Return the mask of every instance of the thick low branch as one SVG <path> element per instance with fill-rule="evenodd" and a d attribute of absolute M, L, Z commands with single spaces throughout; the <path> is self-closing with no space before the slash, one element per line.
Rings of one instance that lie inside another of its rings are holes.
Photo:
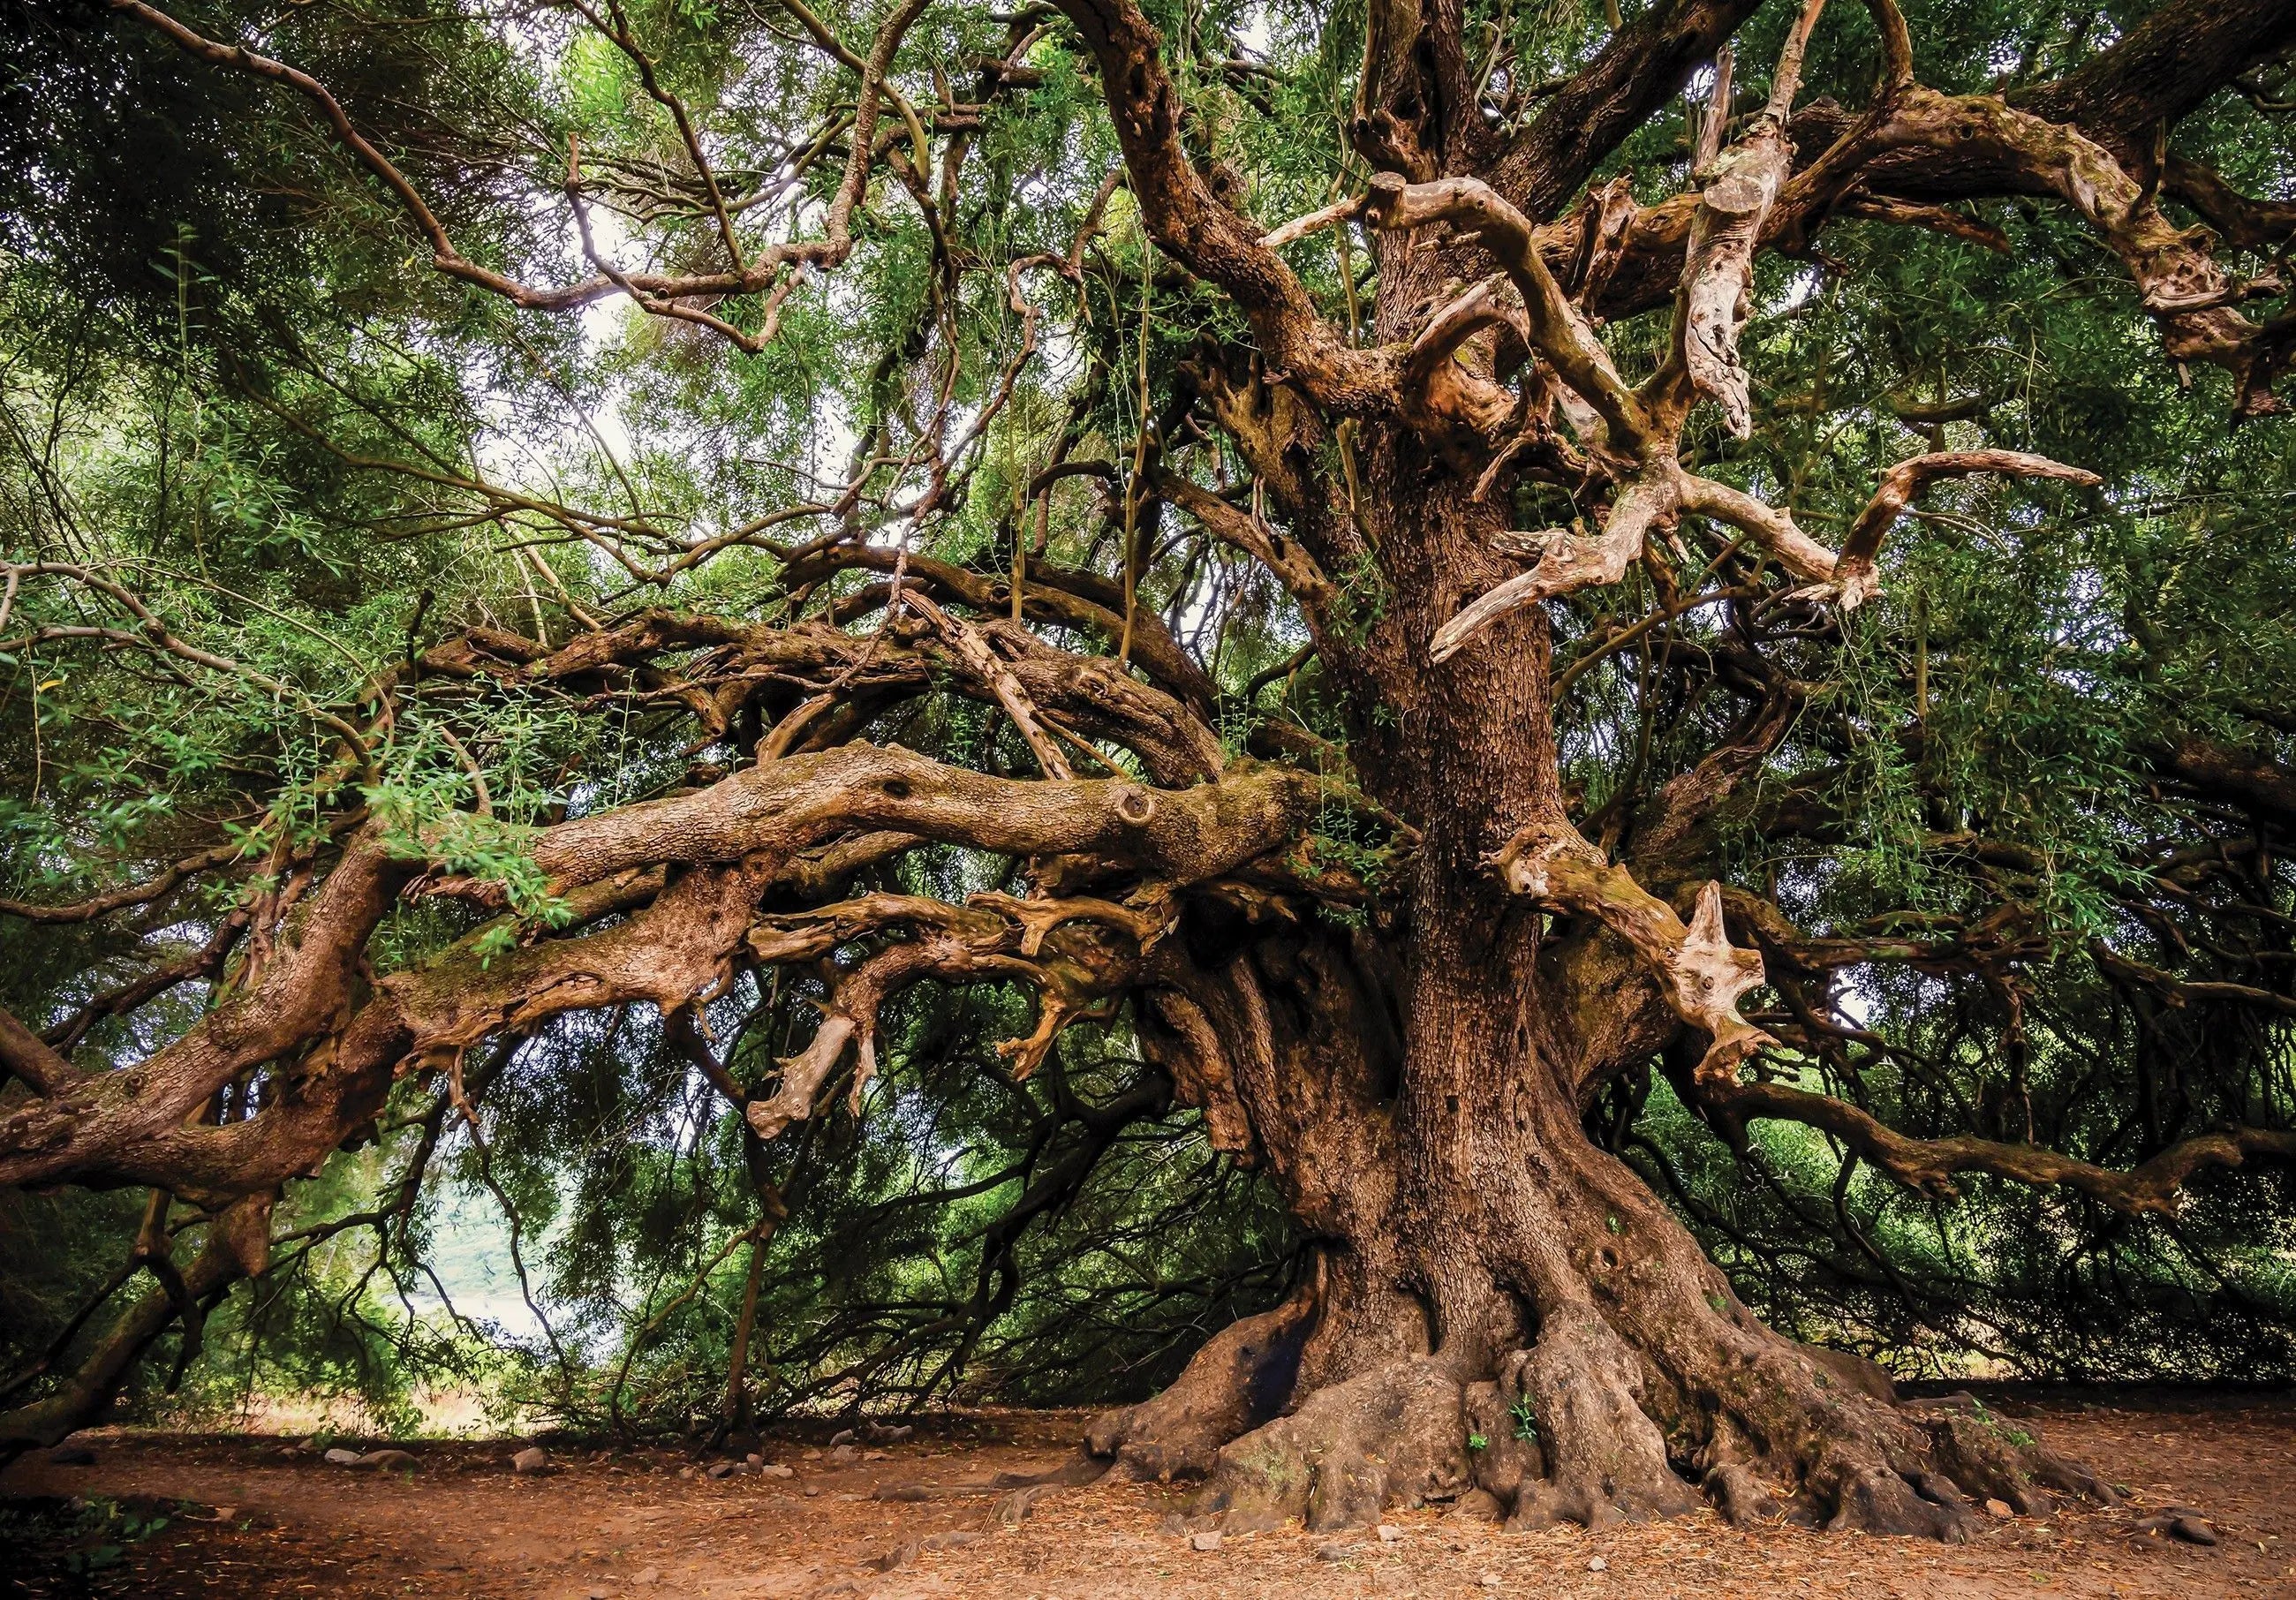
<path fill-rule="evenodd" d="M 1180 791 L 1159 790 L 1119 778 L 1034 782 L 996 778 L 892 748 L 854 745 L 746 769 L 696 793 L 634 805 L 546 830 L 534 841 L 533 858 L 556 884 L 577 885 L 656 861 L 729 862 L 762 852 L 785 856 L 849 830 L 887 830 L 1017 856 L 1083 855 L 1105 858 L 1179 882 L 1216 876 L 1289 842 L 1318 802 L 1316 780 L 1293 769 L 1246 763 L 1233 767 L 1220 780 Z"/>
<path fill-rule="evenodd" d="M 0 1461 L 28 1448 L 53 1446 L 99 1415 L 120 1390 L 148 1348 L 176 1322 L 182 1301 L 167 1289 L 152 1289 L 119 1316 L 60 1390 L 40 1400 L 0 1415 Z M 184 1300 L 203 1306 L 242 1278 L 261 1274 L 268 1261 L 271 1198 L 267 1194 L 250 1196 L 228 1206 L 210 1223 L 203 1247 L 178 1276 Z"/>
<path fill-rule="evenodd" d="M 1852 525 L 1841 546 L 1833 579 L 1844 609 L 1852 609 L 1871 594 L 1877 582 L 1875 562 L 1883 539 L 1924 487 L 1941 479 L 1986 473 L 2053 480 L 2093 488 L 2103 482 L 2098 474 L 2023 452 L 1986 449 L 1929 454 L 1901 462 L 1884 472 L 1875 493 Z"/>
<path fill-rule="evenodd" d="M 1557 529 L 1540 537 L 1544 553 L 1534 569 L 1493 587 L 1467 604 L 1436 631 L 1430 644 L 1430 659 L 1439 663 L 1456 653 L 1477 634 L 1503 617 L 1583 588 L 1618 583 L 1642 553 L 1649 531 L 1677 509 L 1679 474 L 1669 458 L 1662 458 L 1656 468 L 1645 471 L 1621 486 L 1598 534 L 1590 537 Z"/>
<path fill-rule="evenodd" d="M 1956 1193 L 1950 1179 L 1958 1173 L 1984 1173 L 2038 1186 L 2068 1186 L 2125 1215 L 2175 1214 L 2179 1190 L 2196 1173 L 2212 1168 L 2237 1168 L 2253 1157 L 2296 1162 L 2296 1133 L 2246 1128 L 2216 1129 L 2182 1140 L 2133 1169 L 2123 1171 L 2095 1166 L 2037 1145 L 2009 1144 L 1967 1136 L 1926 1141 L 1898 1134 L 1866 1112 L 1842 1100 L 1775 1082 L 1715 1079 L 1702 1075 L 1693 1093 L 1707 1108 L 1739 1122 L 1762 1118 L 1795 1121 L 1829 1133 L 1886 1176 L 1910 1187 L 1944 1198 Z"/>
<path fill-rule="evenodd" d="M 0 1065 L 39 1095 L 51 1098 L 64 1093 L 77 1084 L 80 1076 L 74 1067 L 7 1011 L 0 1007 Z"/>
<path fill-rule="evenodd" d="M 634 806 L 543 832 L 534 857 L 570 901 L 618 905 L 663 863 L 684 871 L 627 920 L 598 932 L 481 955 L 475 934 L 428 965 L 377 980 L 365 1001 L 354 1005 L 359 950 L 417 863 L 371 825 L 299 909 L 260 981 L 136 1066 L 84 1078 L 0 1118 L 0 1182 L 139 1183 L 222 1198 L 268 1187 L 315 1165 L 376 1107 L 403 1064 L 441 1064 L 491 1035 L 531 1030 L 564 1011 L 644 1001 L 675 1013 L 727 982 L 734 960 L 760 958 L 744 945 L 759 897 L 809 850 L 841 839 L 941 841 L 1078 863 L 1070 880 L 1116 868 L 1180 885 L 1218 877 L 1290 844 L 1314 821 L 1322 796 L 1316 778 L 1289 768 L 1237 763 L 1219 781 L 1169 792 L 1120 779 L 1032 782 L 992 778 L 900 751 L 857 745 L 753 767 L 699 792 Z M 256 1118 L 219 1127 L 186 1121 L 221 1085 L 250 1068 L 280 1061 L 281 1090 Z M 1022 1058 L 1048 1046 L 1058 1018 L 1076 1014 L 1097 986 L 1072 979 L 1052 956 L 1013 956 L 1006 975 L 1029 978 L 1052 997 Z M 1014 949 L 1026 940 L 1026 921 L 953 910 L 946 915 L 989 918 Z"/>
<path fill-rule="evenodd" d="M 1692 921 L 1685 925 L 1672 907 L 1644 890 L 1628 867 L 1610 863 L 1566 821 L 1557 818 L 1526 827 L 1500 852 L 1496 864 L 1512 890 L 1569 914 L 1594 918 L 1633 949 L 1655 977 L 1674 1014 L 1709 1040 L 1695 1072 L 1700 1083 L 1734 1081 L 1739 1063 L 1774 1040 L 1739 1014 L 1739 998 L 1766 981 L 1759 953 L 1729 945 L 1724 923 L 1721 885 L 1710 881 L 1702 889 Z"/>

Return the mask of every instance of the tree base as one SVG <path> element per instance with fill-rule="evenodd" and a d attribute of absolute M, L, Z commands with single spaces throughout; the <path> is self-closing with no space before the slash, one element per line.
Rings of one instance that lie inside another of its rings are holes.
<path fill-rule="evenodd" d="M 1568 1522 L 1590 1528 L 1685 1515 L 1709 1505 L 1733 1524 L 1784 1523 L 1961 1542 L 1987 1522 L 1981 1502 L 1996 1499 L 2028 1515 L 2053 1510 L 2057 1494 L 2109 1506 L 2117 1496 L 2092 1473 L 2055 1455 L 1967 1395 L 1904 1405 L 1887 1396 L 1887 1383 L 1832 1352 L 1808 1351 L 1762 1331 L 1763 1358 L 1703 1384 L 1671 1379 L 1689 1411 L 1706 1419 L 1703 1440 L 1691 1447 L 1679 1421 L 1663 1427 L 1644 1391 L 1661 1370 L 1590 1306 L 1550 1316 L 1533 1346 L 1505 1352 L 1494 1376 L 1462 1383 L 1437 1357 L 1399 1361 L 1292 1396 L 1282 1414 L 1260 1417 L 1276 1374 L 1294 1370 L 1311 1318 L 1298 1303 L 1235 1325 L 1210 1342 L 1166 1394 L 1095 1420 L 1086 1449 L 1130 1476 L 1205 1480 L 1183 1517 L 1190 1528 L 1253 1531 L 1297 1521 L 1318 1533 L 1374 1524 L 1388 1507 L 1447 1503 L 1520 1531 Z"/>

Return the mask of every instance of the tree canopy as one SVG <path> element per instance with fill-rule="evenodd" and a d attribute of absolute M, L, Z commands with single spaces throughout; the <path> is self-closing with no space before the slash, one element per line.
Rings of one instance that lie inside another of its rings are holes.
<path fill-rule="evenodd" d="M 1664 1379 L 1603 1420 L 1743 1511 L 1740 1463 L 1792 1460 L 1822 1512 L 1880 1528 L 1958 1514 L 1881 1420 L 1871 1459 L 1738 1398 L 1652 1333 L 1677 1289 L 1742 1339 L 1871 1355 L 1897 1373 L 2284 1379 L 2296 1372 L 2296 560 L 2287 258 L 2296 234 L 2296 12 L 2262 0 L 2106 5 L 1722 0 L 1266 4 L 465 0 L 92 1 L 12 12 L 0 64 L 0 1334 L 14 1446 L 58 1438 L 126 1387 L 342 1387 L 387 1406 L 452 1376 L 592 1427 L 741 1429 L 775 1410 L 1145 1399 L 1234 1324 L 1305 1367 L 1290 1401 L 1232 1400 L 1222 1438 L 1149 1442 L 1152 1408 L 1113 1414 L 1093 1444 L 1143 1470 L 1209 1471 L 1219 1508 L 1299 1512 L 1213 1451 L 1409 1359 L 1544 1415 L 1609 1387 L 1620 1339 Z M 1672 1488 L 1588 1490 L 1567 1421 L 1505 1492 L 1578 1519 L 1671 1506 Z M 1973 1492 L 2007 1467 L 1936 1420 L 1939 1472 Z M 457 1299 L 474 1247 L 508 1275 L 488 1313 Z M 1585 1146 L 1583 1176 L 1547 1190 L 1551 1153 Z"/>

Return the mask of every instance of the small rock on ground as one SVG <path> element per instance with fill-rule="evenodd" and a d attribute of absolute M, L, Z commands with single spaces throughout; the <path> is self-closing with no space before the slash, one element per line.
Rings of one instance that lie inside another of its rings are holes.
<path fill-rule="evenodd" d="M 1218 1531 L 1203 1531 L 1190 1535 L 1190 1545 L 1192 1549 L 1201 1552 L 1218 1551 L 1223 1546 L 1223 1535 Z"/>
<path fill-rule="evenodd" d="M 1354 1555 L 1354 1547 L 1341 1541 L 1328 1541 L 1318 1546 L 1316 1553 L 1319 1559 L 1329 1562 L 1338 1562 L 1347 1560 Z"/>
<path fill-rule="evenodd" d="M 659 1567 L 649 1566 L 642 1569 L 634 1575 L 633 1580 L 636 1584 L 649 1586 L 658 1583 L 661 1576 Z"/>
<path fill-rule="evenodd" d="M 362 1457 L 358 1452 L 338 1447 L 330 1448 L 324 1452 L 324 1460 L 328 1464 L 341 1466 L 356 1466 Z"/>
<path fill-rule="evenodd" d="M 1387 1523 L 1380 1523 L 1376 1529 L 1377 1535 L 1382 1543 L 1393 1543 L 1398 1541 L 1404 1537 L 1402 1529 L 1397 1525 Z"/>
<path fill-rule="evenodd" d="M 531 1446 L 516 1452 L 511 1459 L 514 1473 L 521 1475 L 533 1475 L 547 1473 L 552 1465 L 548 1451 L 538 1446 Z"/>
<path fill-rule="evenodd" d="M 1587 1571 L 1598 1573 L 1607 1571 L 1607 1560 L 1599 1555 L 1589 1559 Z"/>
<path fill-rule="evenodd" d="M 2013 1515 L 2013 1508 L 2006 1503 L 1997 1498 L 1988 1498 L 1984 1503 L 1985 1509 L 1996 1518 L 2005 1519 Z"/>

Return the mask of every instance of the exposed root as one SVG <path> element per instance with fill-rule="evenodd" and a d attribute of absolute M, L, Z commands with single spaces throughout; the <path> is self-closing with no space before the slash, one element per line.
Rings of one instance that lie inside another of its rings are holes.
<path fill-rule="evenodd" d="M 1501 1380 L 1469 1384 L 1464 1391 L 1464 1406 L 1470 1437 L 1472 1473 L 1477 1488 L 1493 1500 L 1496 1512 L 1490 1520 L 1502 1520 L 1513 1506 L 1523 1485 L 1545 1476 L 1545 1460 L 1530 1411 L 1532 1404 L 1521 1391 L 1521 1374 L 1524 1352 L 1517 1352 L 1504 1363 Z"/>
<path fill-rule="evenodd" d="M 1535 1344 L 1500 1355 L 1492 1378 L 1462 1383 L 1458 1352 L 1384 1360 L 1343 1381 L 1310 1388 L 1291 1415 L 1279 1415 L 1301 1379 L 1301 1353 L 1317 1320 L 1315 1298 L 1306 1294 L 1277 1311 L 1235 1325 L 1210 1342 L 1165 1395 L 1096 1418 L 1078 1465 L 1145 1477 L 1208 1476 L 1186 1518 L 1191 1527 L 1246 1532 L 1300 1520 L 1316 1532 L 1370 1525 L 1390 1506 L 1455 1500 L 1461 1516 L 1504 1518 L 1512 1531 L 1571 1522 L 1592 1528 L 1688 1514 L 1708 1500 L 1734 1526 L 1781 1522 L 1960 1542 L 1988 1523 L 1986 1502 L 2027 1514 L 2051 1511 L 2059 1494 L 2112 1504 L 2110 1488 L 1969 1396 L 1900 1404 L 1886 1374 L 1863 1358 L 1792 1344 L 1751 1320 L 1675 1304 L 1669 1317 L 1614 1321 L 1593 1302 L 1570 1300 L 1543 1316 Z M 1479 1348 L 1505 1350 L 1509 1333 L 1485 1329 Z"/>
<path fill-rule="evenodd" d="M 2033 1438 L 1964 1394 L 1926 1405 L 1883 1403 L 1868 1389 L 1821 1388 L 1819 1399 L 1800 1393 L 1768 1370 L 1752 1375 L 1759 1396 L 1725 1400 L 1724 1414 L 1747 1431 L 1738 1441 L 1765 1433 L 1776 1447 L 1799 1432 L 1798 1459 L 1781 1459 L 1775 1448 L 1767 1457 L 1777 1478 L 1798 1486 L 1791 1506 L 1782 1505 L 1756 1468 L 1728 1456 L 1711 1464 L 1704 1485 L 1718 1509 L 1734 1524 L 1772 1521 L 1784 1514 L 1828 1529 L 1963 1542 L 1987 1522 L 1979 1501 L 1995 1500 L 2022 1514 L 2043 1514 L 2054 1508 L 2052 1489 L 2108 1506 L 2117 1497 L 2095 1474 L 2047 1451 Z M 1828 1361 L 1816 1364 L 1833 1374 L 1842 1368 Z M 1784 1422 L 1800 1411 L 1799 1429 Z"/>
<path fill-rule="evenodd" d="M 1415 1360 L 1397 1364 L 1313 1392 L 1298 1411 L 1243 1435 L 1219 1450 L 1209 1482 L 1190 1510 L 1191 1522 L 1239 1531 L 1272 1528 L 1300 1516 L 1310 1530 L 1324 1531 L 1374 1524 L 1389 1503 L 1414 1506 L 1455 1495 L 1466 1487 L 1468 1467 L 1461 1388 L 1431 1362 Z"/>
<path fill-rule="evenodd" d="M 1835 1509 L 1824 1526 L 1830 1532 L 1855 1530 L 1876 1535 L 1926 1537 L 1950 1543 L 1964 1542 L 1983 1522 L 1952 1483 L 1939 1473 L 1915 1469 L 1906 1475 L 1886 1467 L 1860 1465 L 1841 1471 L 1826 1488 Z"/>
<path fill-rule="evenodd" d="M 2088 1468 L 2054 1454 L 2031 1435 L 1994 1414 L 1966 1392 L 1912 1409 L 1931 1436 L 1934 1455 L 1941 1469 L 1972 1495 L 2000 1499 L 2021 1514 L 2038 1514 L 2053 1509 L 2048 1489 L 2109 1506 L 2119 1502 L 2119 1494 Z"/>
<path fill-rule="evenodd" d="M 1621 1521 L 1650 1520 L 1687 1514 L 1701 1504 L 1693 1490 L 1671 1469 L 1661 1432 L 1639 1406 L 1642 1381 L 1638 1361 L 1626 1342 L 1592 1308 L 1573 1306 L 1547 1317 L 1536 1346 L 1521 1359 L 1520 1381 L 1546 1464 L 1546 1477 L 1522 1485 L 1510 1529 L 1537 1529 L 1566 1520 L 1596 1530 Z"/>
<path fill-rule="evenodd" d="M 1291 1396 L 1299 1370 L 1301 1350 L 1313 1319 L 1313 1301 L 1303 1295 L 1268 1313 L 1239 1320 L 1206 1342 L 1172 1386 L 1146 1401 L 1102 1413 L 1088 1426 L 1085 1448 L 1094 1456 L 1114 1459 L 1113 1470 L 1137 1479 L 1168 1480 L 1177 1476 L 1201 1476 L 1210 1472 L 1221 1447 L 1277 1416 Z"/>
<path fill-rule="evenodd" d="M 1739 1463 L 1723 1463 L 1708 1471 L 1703 1485 L 1715 1507 L 1731 1525 L 1741 1527 L 1782 1521 L 1789 1511 L 1750 1468 Z"/>

